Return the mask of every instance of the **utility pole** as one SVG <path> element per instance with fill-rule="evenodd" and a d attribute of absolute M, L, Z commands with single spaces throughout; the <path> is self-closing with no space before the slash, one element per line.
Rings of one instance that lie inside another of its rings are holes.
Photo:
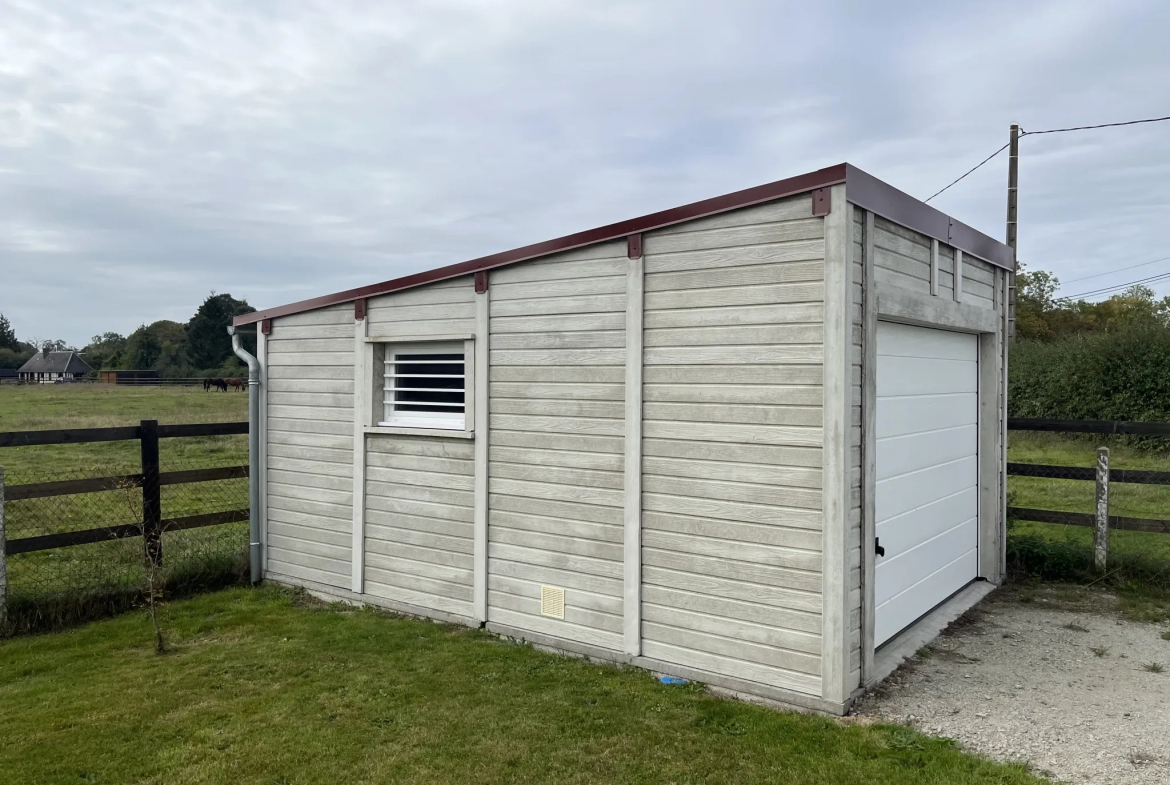
<path fill-rule="evenodd" d="M 1015 331 L 1016 287 L 1015 272 L 1018 268 L 1018 261 L 1015 257 L 1017 246 L 1018 170 L 1018 165 L 1020 126 L 1013 123 L 1010 128 L 1007 202 L 1006 231 L 1006 243 L 1013 249 L 1013 271 L 1008 280 L 1008 339 L 1014 339 Z"/>

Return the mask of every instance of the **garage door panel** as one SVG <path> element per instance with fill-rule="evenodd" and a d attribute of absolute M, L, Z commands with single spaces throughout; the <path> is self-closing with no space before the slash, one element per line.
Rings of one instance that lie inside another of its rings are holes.
<path fill-rule="evenodd" d="M 885 604 L 892 598 L 905 592 L 925 580 L 939 568 L 954 562 L 976 548 L 975 538 L 971 534 L 970 521 L 963 521 L 931 539 L 917 544 L 912 550 L 897 554 L 879 559 L 875 569 L 879 579 L 875 585 L 875 600 L 878 606 Z M 921 572 L 916 569 L 906 569 L 905 565 L 910 561 L 930 565 L 930 570 Z M 969 579 L 964 577 L 962 584 L 966 584 Z M 942 601 L 940 596 L 935 602 Z"/>
<path fill-rule="evenodd" d="M 877 534 L 887 555 L 878 558 L 875 570 L 875 644 L 880 645 L 975 578 L 978 570 L 978 338 L 972 335 L 882 322 L 878 323 L 875 498 Z"/>
<path fill-rule="evenodd" d="M 917 358 L 970 360 L 971 346 L 977 342 L 977 336 L 971 334 L 886 322 L 882 322 L 881 327 L 883 335 L 878 348 L 878 356 L 899 356 Z"/>
<path fill-rule="evenodd" d="M 955 461 L 930 467 L 876 482 L 875 507 L 881 511 L 877 517 L 879 522 L 902 515 L 907 512 L 977 485 L 978 479 L 978 462 L 976 456 L 971 455 Z"/>
<path fill-rule="evenodd" d="M 976 573 L 978 560 L 976 550 L 964 554 L 957 560 L 940 568 L 911 589 L 889 600 L 877 609 L 875 620 L 875 641 L 879 644 L 886 641 L 927 613 L 940 603 L 967 585 Z"/>
<path fill-rule="evenodd" d="M 938 463 L 954 461 L 977 452 L 978 434 L 977 424 L 957 427 L 879 440 L 876 445 L 876 457 L 877 479 L 881 480 L 919 470 Z"/>
<path fill-rule="evenodd" d="M 974 361 L 893 356 L 879 357 L 876 378 L 878 389 L 883 390 L 885 396 L 898 396 L 911 395 L 918 396 L 969 392 L 977 389 L 978 364 Z"/>
<path fill-rule="evenodd" d="M 877 402 L 877 439 L 933 431 L 958 425 L 975 425 L 977 417 L 977 394 L 972 392 L 927 396 L 906 396 L 883 398 Z"/>
<path fill-rule="evenodd" d="M 876 525 L 876 534 L 886 553 L 886 557 L 878 557 L 878 564 L 885 564 L 910 551 L 918 545 L 947 531 L 954 526 L 956 521 L 968 522 L 976 518 L 978 513 L 978 490 L 974 487 L 968 487 L 896 517 L 882 521 Z M 971 542 L 975 545 L 975 533 L 971 532 Z"/>

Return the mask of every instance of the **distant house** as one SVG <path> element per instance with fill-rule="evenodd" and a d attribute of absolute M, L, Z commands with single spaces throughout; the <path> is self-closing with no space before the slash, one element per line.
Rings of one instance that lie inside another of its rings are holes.
<path fill-rule="evenodd" d="M 18 379 L 18 369 L 0 369 L 0 384 L 5 383 L 15 383 Z"/>
<path fill-rule="evenodd" d="M 99 372 L 99 381 L 104 384 L 158 384 L 159 374 L 157 370 L 140 370 L 104 370 Z"/>
<path fill-rule="evenodd" d="M 18 370 L 19 379 L 24 382 L 33 383 L 53 383 L 59 380 L 75 381 L 94 370 L 74 351 L 51 351 L 43 348 Z"/>

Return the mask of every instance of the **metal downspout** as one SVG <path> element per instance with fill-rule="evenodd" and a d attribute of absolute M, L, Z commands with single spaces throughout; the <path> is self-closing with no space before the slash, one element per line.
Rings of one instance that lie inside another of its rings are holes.
<path fill-rule="evenodd" d="M 249 535 L 250 579 L 253 584 L 261 581 L 260 502 L 259 494 L 260 430 L 259 406 L 260 402 L 260 367 L 258 359 L 244 349 L 241 342 L 241 334 L 231 325 L 227 329 L 232 338 L 232 347 L 234 354 L 248 365 L 249 415 Z"/>

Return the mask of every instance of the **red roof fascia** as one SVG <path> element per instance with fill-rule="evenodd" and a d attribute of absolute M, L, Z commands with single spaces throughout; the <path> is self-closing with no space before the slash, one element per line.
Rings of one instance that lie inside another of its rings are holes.
<path fill-rule="evenodd" d="M 612 240 L 695 219 L 845 182 L 847 165 L 839 164 L 824 169 L 589 230 L 491 255 L 358 288 L 330 294 L 235 317 L 233 324 L 237 326 L 376 296 L 537 258 L 559 252 Z"/>

